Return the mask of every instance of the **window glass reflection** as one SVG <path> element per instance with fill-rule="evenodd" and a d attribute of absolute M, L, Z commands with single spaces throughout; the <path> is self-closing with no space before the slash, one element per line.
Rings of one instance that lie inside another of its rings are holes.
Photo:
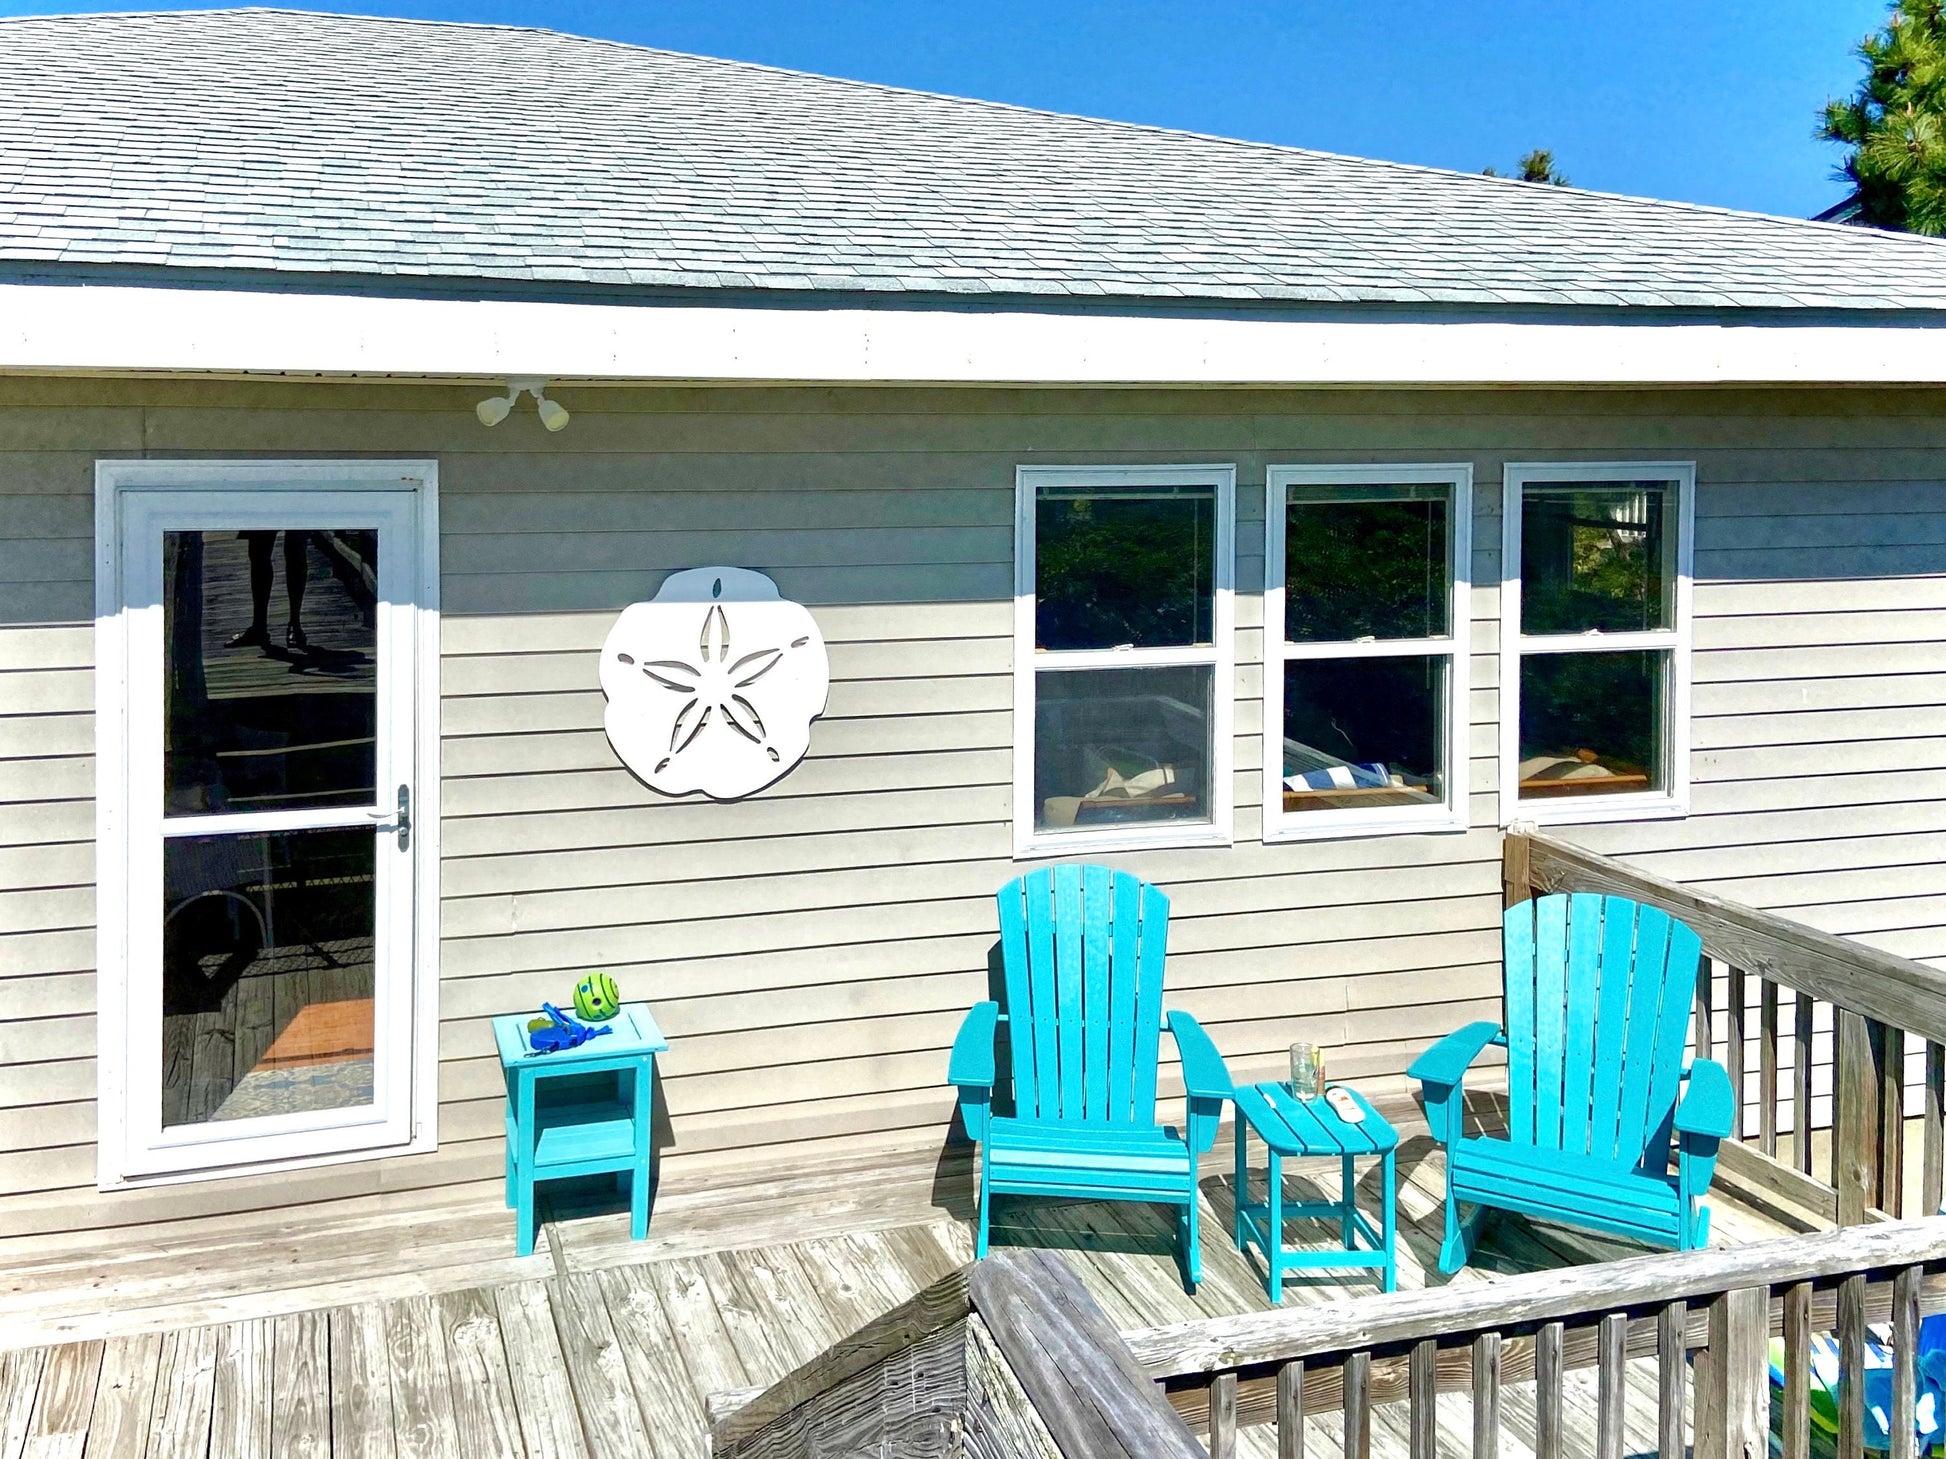
<path fill-rule="evenodd" d="M 1442 656 L 1309 660 L 1286 663 L 1284 691 L 1283 804 L 1287 812 L 1434 804 L 1443 803 L 1448 659 Z"/>
<path fill-rule="evenodd" d="M 1290 488 L 1286 509 L 1286 639 L 1293 643 L 1437 637 L 1447 634 L 1450 614 L 1449 489 L 1445 487 L 1385 486 L 1353 487 Z"/>
<path fill-rule="evenodd" d="M 375 791 L 377 533 L 369 530 L 334 531 L 170 532 L 164 534 L 165 812 L 186 815 L 372 803 Z"/>
<path fill-rule="evenodd" d="M 1207 486 L 1100 489 L 1043 487 L 1036 492 L 1036 645 L 1041 651 L 1197 645 L 1212 643 L 1215 489 Z"/>
<path fill-rule="evenodd" d="M 1675 490 L 1670 482 L 1528 486 L 1522 491 L 1520 632 L 1533 635 L 1666 629 L 1673 625 L 1673 565 Z"/>
<path fill-rule="evenodd" d="M 1214 670 L 1208 665 L 1040 672 L 1037 676 L 1035 771 L 1035 828 L 1049 830 L 1131 823 L 1210 820 L 1211 700 Z"/>
<path fill-rule="evenodd" d="M 164 840 L 162 1109 L 164 1127 L 372 1105 L 374 1038 L 374 869 L 379 836 L 359 828 L 284 833 L 174 837 Z"/>
<path fill-rule="evenodd" d="M 1669 654 L 1655 650 L 1528 655 L 1520 661 L 1519 795 L 1527 800 L 1666 790 L 1663 747 Z"/>

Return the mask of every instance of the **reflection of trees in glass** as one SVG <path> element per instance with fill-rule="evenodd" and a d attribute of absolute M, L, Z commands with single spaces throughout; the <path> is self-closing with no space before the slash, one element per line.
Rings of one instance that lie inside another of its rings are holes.
<path fill-rule="evenodd" d="M 1604 763 L 1657 773 L 1661 724 L 1660 700 L 1662 655 L 1656 652 L 1621 652 L 1552 654 L 1524 657 L 1521 664 L 1520 737 L 1522 758 L 1545 753 L 1570 757 L 1588 749 Z"/>
<path fill-rule="evenodd" d="M 1177 494 L 1161 490 L 1136 495 L 1040 496 L 1036 506 L 1037 645 L 1052 650 L 1197 644 L 1211 642 L 1211 552 L 1214 500 L 1207 490 Z"/>
<path fill-rule="evenodd" d="M 1522 632 L 1532 634 L 1643 630 L 1664 627 L 1662 493 L 1629 489 L 1620 491 L 1577 491 L 1571 494 L 1529 493 L 1522 511 Z"/>
<path fill-rule="evenodd" d="M 1443 636 L 1447 626 L 1447 512 L 1444 500 L 1393 501 L 1291 503 L 1286 515 L 1286 640 L 1294 642 L 1348 641 L 1367 635 L 1383 639 Z"/>

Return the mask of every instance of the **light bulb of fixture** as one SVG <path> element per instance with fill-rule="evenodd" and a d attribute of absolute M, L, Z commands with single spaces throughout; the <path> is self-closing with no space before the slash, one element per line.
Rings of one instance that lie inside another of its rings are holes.
<path fill-rule="evenodd" d="M 541 423 L 548 432 L 558 432 L 565 428 L 571 419 L 570 414 L 563 406 L 544 396 L 537 395 L 537 408 Z"/>
<path fill-rule="evenodd" d="M 492 427 L 505 420 L 511 411 L 513 400 L 511 396 L 506 397 L 494 396 L 481 401 L 476 407 L 476 416 L 484 426 Z"/>

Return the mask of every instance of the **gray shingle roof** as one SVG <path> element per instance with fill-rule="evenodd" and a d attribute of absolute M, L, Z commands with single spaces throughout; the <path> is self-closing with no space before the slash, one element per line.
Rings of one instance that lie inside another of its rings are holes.
<path fill-rule="evenodd" d="M 0 20 L 0 260 L 736 289 L 1193 300 L 1946 309 L 1946 243 L 1823 224 L 1534 185 L 963 100 L 532 30 L 252 9 Z"/>

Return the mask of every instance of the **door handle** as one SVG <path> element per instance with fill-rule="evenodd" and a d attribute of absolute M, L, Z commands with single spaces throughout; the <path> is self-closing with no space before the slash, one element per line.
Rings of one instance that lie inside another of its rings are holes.
<path fill-rule="evenodd" d="M 368 813 L 377 824 L 375 830 L 396 833 L 398 850 L 404 851 L 409 849 L 411 836 L 411 794 L 409 785 L 402 784 L 398 787 L 396 811 L 388 822 L 387 812 L 375 810 Z"/>

